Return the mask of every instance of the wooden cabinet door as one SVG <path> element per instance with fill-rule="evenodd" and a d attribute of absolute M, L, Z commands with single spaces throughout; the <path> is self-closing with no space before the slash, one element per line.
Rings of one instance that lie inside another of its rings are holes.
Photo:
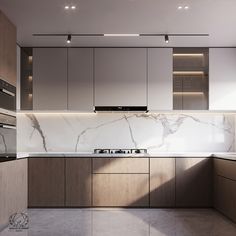
<path fill-rule="evenodd" d="M 93 206 L 108 207 L 145 207 L 149 206 L 149 174 L 93 174 Z"/>
<path fill-rule="evenodd" d="M 211 207 L 213 203 L 212 198 L 213 192 L 212 194 L 213 176 L 213 158 L 176 158 L 176 207 Z"/>
<path fill-rule="evenodd" d="M 219 211 L 231 219 L 235 222 L 236 222 L 236 181 L 231 180 L 221 176 L 215 175 L 214 202 L 214 207 Z"/>
<path fill-rule="evenodd" d="M 71 110 L 89 111 L 93 111 L 93 86 L 94 88 L 93 81 L 93 48 L 69 48 L 68 51 L 68 109 Z"/>
<path fill-rule="evenodd" d="M 16 28 L 4 14 L 0 11 L 0 79 L 4 80 L 12 85 L 16 86 Z"/>
<path fill-rule="evenodd" d="M 172 96 L 173 90 L 172 80 L 173 62 L 173 49 L 169 48 L 149 48 L 148 51 L 148 110 L 173 110 L 173 100 Z"/>
<path fill-rule="evenodd" d="M 153 207 L 174 207 L 175 205 L 175 158 L 150 158 L 150 206 Z"/>
<path fill-rule="evenodd" d="M 89 158 L 72 158 L 68 157 L 70 158 L 66 158 L 66 173 L 65 177 L 66 191 L 66 206 L 75 207 L 87 207 L 91 206 L 91 184 L 92 186 L 91 177 L 91 159 Z"/>
<path fill-rule="evenodd" d="M 19 213 L 25 211 L 27 208 L 27 159 L 21 159 L 23 160 L 18 160 L 0 163 L 0 229 L 4 225 L 8 223 L 10 215 L 18 212 Z"/>
<path fill-rule="evenodd" d="M 95 106 L 147 106 L 147 49 L 143 48 L 95 48 L 94 62 L 95 94 Z"/>
<path fill-rule="evenodd" d="M 33 110 L 67 110 L 67 48 L 34 48 L 33 51 Z"/>
<path fill-rule="evenodd" d="M 64 158 L 29 158 L 28 169 L 29 185 L 28 189 L 29 193 L 28 202 L 29 200 L 29 207 L 60 207 L 64 206 L 65 202 L 65 190 L 64 192 L 65 186 L 65 162 Z"/>

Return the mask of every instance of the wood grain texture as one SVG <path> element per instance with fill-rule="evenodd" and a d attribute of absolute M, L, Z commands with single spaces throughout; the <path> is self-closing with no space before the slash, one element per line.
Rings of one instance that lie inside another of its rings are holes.
<path fill-rule="evenodd" d="M 80 207 L 91 206 L 91 158 L 72 158 L 68 157 L 70 158 L 66 158 L 66 202 L 66 206 Z"/>
<path fill-rule="evenodd" d="M 28 167 L 29 184 L 28 188 L 29 194 L 28 199 L 29 203 L 29 207 L 60 207 L 64 206 L 65 202 L 65 167 L 64 158 L 29 158 L 29 169 Z"/>
<path fill-rule="evenodd" d="M 27 208 L 27 164 L 28 162 L 26 158 L 21 160 L 12 161 L 0 163 L 0 227 L 8 223 L 8 220 L 11 214 L 18 213 L 25 211 Z"/>
<path fill-rule="evenodd" d="M 236 222 L 236 181 L 230 180 L 220 176 L 216 175 L 215 177 L 214 200 L 214 207 L 219 211 L 228 217 L 235 222 Z"/>
<path fill-rule="evenodd" d="M 174 207 L 175 205 L 175 158 L 150 158 L 150 206 L 153 207 Z"/>
<path fill-rule="evenodd" d="M 221 159 L 214 159 L 214 172 L 218 175 L 231 179 L 236 181 L 236 162 L 234 161 L 225 160 Z"/>
<path fill-rule="evenodd" d="M 176 158 L 176 207 L 211 207 L 213 204 L 213 192 L 212 188 L 213 184 L 213 158 Z"/>
<path fill-rule="evenodd" d="M 149 175 L 147 174 L 93 174 L 93 206 L 113 207 L 145 207 L 149 206 L 149 181 L 148 183 Z"/>
<path fill-rule="evenodd" d="M 92 159 L 93 163 L 93 173 L 127 173 L 125 174 L 132 173 L 149 173 L 149 159 L 147 158 L 94 158 Z"/>
<path fill-rule="evenodd" d="M 16 86 L 16 28 L 10 20 L 0 11 L 0 75 L 1 79 L 2 79 L 15 86 Z"/>

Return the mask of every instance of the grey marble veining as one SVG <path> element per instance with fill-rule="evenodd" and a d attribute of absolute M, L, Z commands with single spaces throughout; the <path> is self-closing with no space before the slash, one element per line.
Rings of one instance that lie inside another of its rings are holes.
<path fill-rule="evenodd" d="M 166 152 L 225 152 L 234 151 L 235 147 L 235 119 L 233 115 L 215 114 L 135 114 L 126 113 L 124 114 L 118 113 L 108 114 L 18 114 L 18 129 L 17 140 L 19 152 L 91 152 L 96 148 L 147 148 L 149 153 Z"/>
<path fill-rule="evenodd" d="M 21 232 L 9 231 L 7 228 L 0 233 L 0 236 L 18 235 L 19 236 L 55 236 L 66 236 L 125 236 L 236 236 L 236 225 L 224 217 L 213 209 L 111 209 L 104 209 L 98 208 L 96 209 L 32 209 L 28 210 L 29 218 L 29 229 Z"/>
<path fill-rule="evenodd" d="M 12 129 L 10 129 L 0 128 L 0 154 L 3 153 L 15 153 L 16 151 L 16 131 Z"/>

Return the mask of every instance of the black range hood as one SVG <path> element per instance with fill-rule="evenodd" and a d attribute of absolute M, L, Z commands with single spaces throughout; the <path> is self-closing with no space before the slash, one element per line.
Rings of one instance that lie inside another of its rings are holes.
<path fill-rule="evenodd" d="M 148 112 L 147 107 L 148 106 L 95 106 L 94 112 Z"/>

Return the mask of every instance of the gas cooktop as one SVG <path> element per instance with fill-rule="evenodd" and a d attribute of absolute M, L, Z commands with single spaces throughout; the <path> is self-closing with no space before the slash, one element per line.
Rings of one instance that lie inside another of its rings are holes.
<path fill-rule="evenodd" d="M 147 153 L 147 149 L 94 149 L 94 153 L 97 154 L 145 154 Z"/>

